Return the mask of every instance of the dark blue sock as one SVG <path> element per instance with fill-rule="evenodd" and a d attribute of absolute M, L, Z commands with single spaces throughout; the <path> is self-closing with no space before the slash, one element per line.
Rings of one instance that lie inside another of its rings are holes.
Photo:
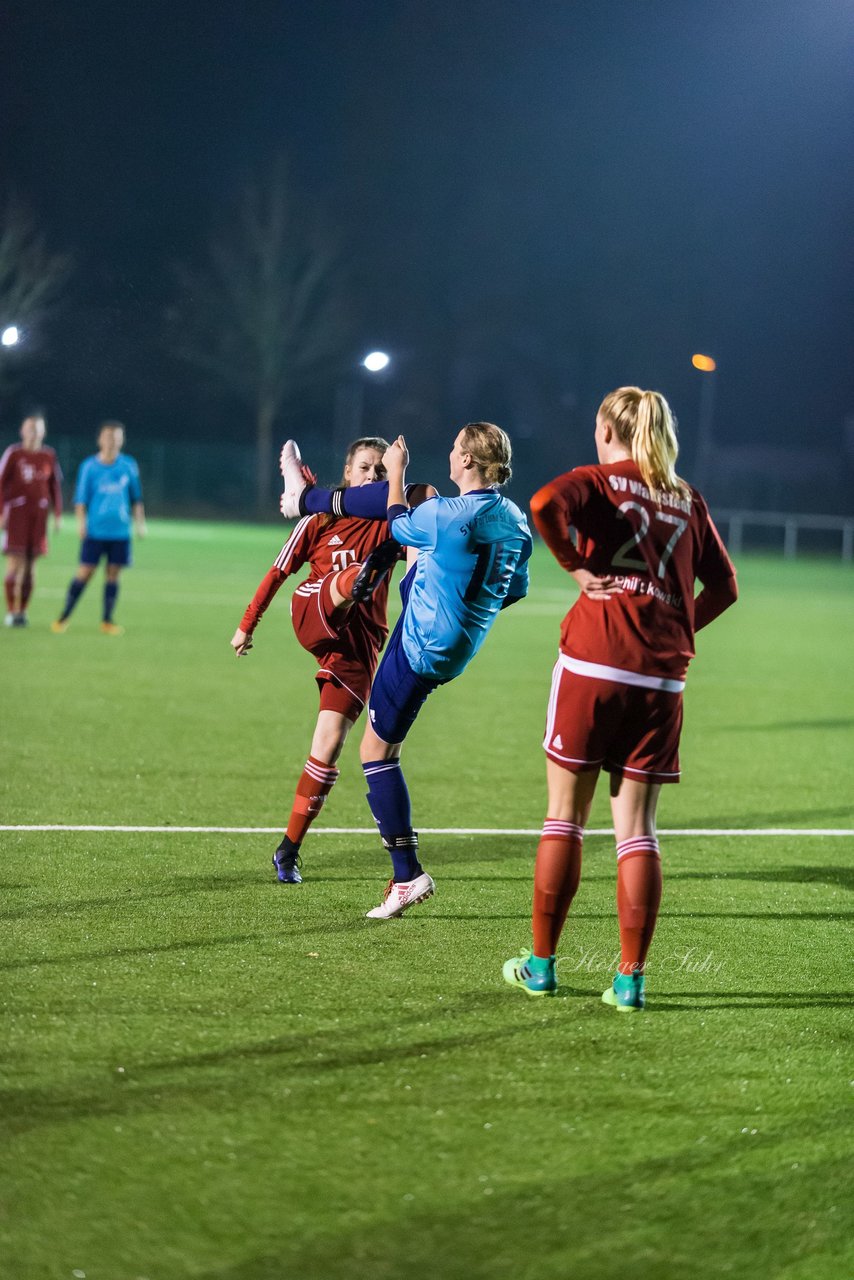
<path fill-rule="evenodd" d="M 410 881 L 423 872 L 417 855 L 418 839 L 411 826 L 411 807 L 409 794 L 399 761 L 394 759 L 362 763 L 368 785 L 368 802 L 378 826 L 384 844 L 392 859 L 395 881 Z"/>
<path fill-rule="evenodd" d="M 118 582 L 106 582 L 104 588 L 103 617 L 103 621 L 107 622 L 111 622 L 113 613 L 119 590 L 119 586 Z"/>
<path fill-rule="evenodd" d="M 316 487 L 309 488 L 302 495 L 300 509 L 307 514 L 323 513 L 371 519 L 386 519 L 388 496 L 388 481 L 364 485 L 333 490 Z"/>
<path fill-rule="evenodd" d="M 68 618 L 75 606 L 86 585 L 86 581 L 73 578 L 68 589 L 65 603 L 60 621 L 63 621 Z"/>

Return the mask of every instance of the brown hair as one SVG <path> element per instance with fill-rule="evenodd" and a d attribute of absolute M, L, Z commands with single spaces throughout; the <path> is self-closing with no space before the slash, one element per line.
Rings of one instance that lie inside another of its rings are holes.
<path fill-rule="evenodd" d="M 489 485 L 503 485 L 509 480 L 512 474 L 511 462 L 512 452 L 511 442 L 507 434 L 497 425 L 487 422 L 474 422 L 466 425 L 462 431 L 461 447 L 470 454 L 474 463 Z"/>
<path fill-rule="evenodd" d="M 389 447 L 389 443 L 381 437 L 360 437 L 349 445 L 345 459 L 340 486 L 345 488 L 350 484 L 346 477 L 346 469 L 352 462 L 359 449 L 368 448 L 376 450 L 382 455 Z"/>
<path fill-rule="evenodd" d="M 599 415 L 611 424 L 620 443 L 629 449 L 645 483 L 651 491 L 661 490 L 687 497 L 690 490 L 674 469 L 678 453 L 677 422 L 664 396 L 657 391 L 646 391 L 634 386 L 620 387 L 606 396 L 599 408 Z"/>

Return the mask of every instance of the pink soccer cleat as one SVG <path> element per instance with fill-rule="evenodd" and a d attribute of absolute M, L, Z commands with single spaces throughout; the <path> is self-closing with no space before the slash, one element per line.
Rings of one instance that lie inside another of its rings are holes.
<path fill-rule="evenodd" d="M 280 455 L 280 469 L 284 482 L 284 491 L 280 500 L 280 509 L 282 516 L 289 520 L 300 517 L 300 499 L 308 484 L 304 471 L 299 448 L 294 440 L 287 440 L 283 446 Z"/>

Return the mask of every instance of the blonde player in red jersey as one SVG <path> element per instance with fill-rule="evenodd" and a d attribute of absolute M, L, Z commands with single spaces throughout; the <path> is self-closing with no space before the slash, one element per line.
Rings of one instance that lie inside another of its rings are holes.
<path fill-rule="evenodd" d="M 582 594 L 564 619 L 548 708 L 544 747 L 547 755 L 548 811 L 537 852 L 533 899 L 533 950 L 505 962 L 504 979 L 534 996 L 556 991 L 555 950 L 580 878 L 583 836 L 600 770 L 608 771 L 617 850 L 617 900 L 621 955 L 617 973 L 602 1000 L 624 1012 L 645 1007 L 645 963 L 656 922 L 661 893 L 661 865 L 655 818 L 661 785 L 679 781 L 678 751 L 686 670 L 694 652 L 694 635 L 737 600 L 735 571 L 700 493 L 681 480 L 674 471 L 678 450 L 675 421 L 662 394 L 624 386 L 606 396 L 597 414 L 595 436 L 599 464 L 575 468 L 540 489 L 530 502 L 535 525 L 557 561 L 577 580 Z M 695 580 L 703 586 L 695 598 Z"/>
<path fill-rule="evenodd" d="M 27 624 L 27 608 L 34 585 L 34 564 L 36 559 L 47 554 L 47 530 L 49 511 L 54 510 L 55 531 L 59 531 L 62 508 L 62 476 L 54 450 L 43 445 L 46 428 L 44 416 L 38 411 L 25 416 L 20 429 L 21 444 L 8 447 L 0 459 L 0 508 L 2 512 L 3 550 L 7 558 L 7 571 L 4 582 L 7 609 L 5 626 L 24 628 Z"/>
<path fill-rule="evenodd" d="M 388 576 L 377 582 L 366 600 L 354 601 L 354 585 L 369 554 L 389 539 L 387 521 L 313 514 L 301 518 L 256 593 L 230 643 L 239 658 L 249 652 L 257 623 L 287 577 L 309 563 L 309 575 L 294 591 L 290 612 L 298 641 L 317 660 L 320 707 L 309 755 L 298 783 L 285 835 L 272 858 L 280 883 L 300 883 L 299 856 L 301 842 L 339 776 L 336 763 L 348 735 L 367 702 L 378 657 L 388 633 L 387 618 Z M 389 444 L 379 437 L 363 437 L 352 443 L 347 452 L 341 484 L 345 487 L 366 485 L 386 479 L 381 459 Z M 419 500 L 435 490 L 422 485 L 410 500 Z M 396 543 L 391 546 L 395 558 L 400 553 Z"/>

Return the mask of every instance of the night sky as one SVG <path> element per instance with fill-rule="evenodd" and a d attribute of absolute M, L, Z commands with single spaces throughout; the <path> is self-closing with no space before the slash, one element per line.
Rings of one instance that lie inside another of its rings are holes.
<path fill-rule="evenodd" d="M 719 360 L 717 430 L 721 440 L 798 445 L 841 435 L 843 418 L 854 410 L 852 273 L 846 243 L 852 205 L 851 78 L 854 8 L 843 0 L 527 0 L 341 0 L 113 3 L 0 0 L 0 180 L 26 197 L 54 248 L 73 251 L 78 263 L 62 312 L 40 337 L 19 392 L 47 400 L 54 431 L 88 432 L 100 413 L 126 417 L 137 436 L 243 438 L 249 428 L 242 409 L 200 387 L 162 341 L 175 263 L 199 256 L 218 217 L 249 177 L 287 151 L 298 183 L 322 201 L 341 227 L 354 265 L 361 321 L 352 361 L 377 344 L 397 358 L 381 407 L 387 429 L 402 406 L 420 406 L 414 420 L 446 437 L 468 416 L 492 417 L 533 447 L 561 435 L 588 438 L 594 406 L 612 386 L 634 381 L 663 390 L 690 431 L 699 390 L 690 353 L 708 350 Z M 318 424 L 333 400 L 328 385 L 287 406 L 287 422 Z M 21 402 L 1 408 L 7 435 Z"/>

